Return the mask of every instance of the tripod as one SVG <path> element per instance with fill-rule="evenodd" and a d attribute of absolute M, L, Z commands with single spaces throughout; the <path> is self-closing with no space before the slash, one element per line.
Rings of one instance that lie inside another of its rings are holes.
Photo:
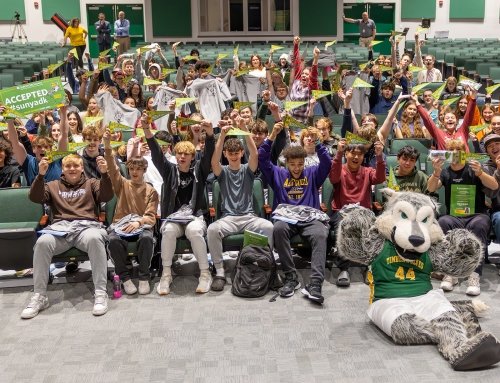
<path fill-rule="evenodd" d="M 16 31 L 17 33 L 17 37 L 18 41 L 23 42 L 23 38 L 25 41 L 26 42 L 28 42 L 28 39 L 24 29 L 22 25 L 21 24 L 19 19 L 17 19 L 14 26 L 13 32 L 11 37 L 11 41 L 14 41 L 14 36 L 16 36 Z"/>

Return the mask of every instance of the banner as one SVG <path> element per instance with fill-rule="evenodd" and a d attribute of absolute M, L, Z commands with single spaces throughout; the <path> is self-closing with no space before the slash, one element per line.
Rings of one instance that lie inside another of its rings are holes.
<path fill-rule="evenodd" d="M 49 79 L 20 85 L 4 89 L 0 91 L 0 103 L 18 112 L 23 115 L 26 115 L 45 110 L 54 109 L 66 104 L 66 95 L 62 84 L 60 78 L 55 77 Z"/>

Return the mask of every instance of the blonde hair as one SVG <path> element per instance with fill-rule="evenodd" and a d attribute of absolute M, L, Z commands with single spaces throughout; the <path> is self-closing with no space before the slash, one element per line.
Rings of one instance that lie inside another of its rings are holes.
<path fill-rule="evenodd" d="M 89 139 L 93 137 L 98 137 L 100 141 L 102 139 L 103 135 L 102 131 L 98 127 L 91 125 L 89 125 L 84 128 L 82 132 L 82 136 L 84 140 Z"/>
<path fill-rule="evenodd" d="M 304 144 L 304 140 L 306 137 L 315 136 L 318 138 L 320 137 L 320 134 L 318 129 L 314 127 L 308 127 L 307 129 L 303 129 L 301 132 L 300 137 L 300 143 L 302 147 Z"/>
<path fill-rule="evenodd" d="M 466 147 L 465 148 L 465 144 L 462 140 L 456 139 L 450 139 L 445 142 L 445 146 L 446 150 L 452 151 L 454 150 L 465 151 Z"/>
<path fill-rule="evenodd" d="M 80 165 L 78 166 L 83 166 L 83 161 L 82 157 L 76 154 L 69 154 L 62 159 L 62 166 L 65 167 L 66 165 L 75 164 Z"/>
<path fill-rule="evenodd" d="M 181 141 L 177 143 L 174 148 L 174 152 L 176 153 L 180 152 L 194 155 L 196 151 L 196 149 L 193 143 L 189 141 Z"/>

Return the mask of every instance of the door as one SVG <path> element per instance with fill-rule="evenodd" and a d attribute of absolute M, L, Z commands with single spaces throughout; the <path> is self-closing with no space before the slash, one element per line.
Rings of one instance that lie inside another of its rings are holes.
<path fill-rule="evenodd" d="M 391 46 L 389 41 L 390 31 L 395 29 L 395 3 L 344 3 L 344 13 L 347 18 L 360 19 L 363 12 L 368 12 L 369 16 L 376 23 L 377 31 L 376 40 L 384 42 L 374 47 L 374 56 L 377 57 L 376 53 L 388 55 L 391 51 Z M 359 42 L 359 30 L 358 25 L 349 23 L 344 23 L 344 41 L 351 42 L 358 44 Z"/>
<path fill-rule="evenodd" d="M 125 18 L 130 21 L 130 27 L 131 47 L 135 47 L 140 42 L 144 42 L 144 26 L 143 5 L 141 4 L 134 5 L 128 4 L 124 5 L 120 4 L 87 4 L 87 15 L 89 35 L 89 50 L 91 57 L 96 58 L 99 52 L 97 42 L 96 40 L 97 36 L 94 24 L 98 19 L 98 14 L 102 12 L 105 16 L 106 20 L 111 23 L 112 35 L 114 32 L 114 21 L 118 19 L 118 13 L 121 11 L 125 12 Z"/>

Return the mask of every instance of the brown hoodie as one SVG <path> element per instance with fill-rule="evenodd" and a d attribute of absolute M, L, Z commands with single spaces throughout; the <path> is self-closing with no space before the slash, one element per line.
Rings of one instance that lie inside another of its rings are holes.
<path fill-rule="evenodd" d="M 64 220 L 72 221 L 75 220 L 96 220 L 96 205 L 102 202 L 107 202 L 113 198 L 113 190 L 110 178 L 108 173 L 103 173 L 100 180 L 92 178 L 88 180 L 82 172 L 80 180 L 74 185 L 69 184 L 65 179 L 63 174 L 60 179 L 45 183 L 42 175 L 38 175 L 32 185 L 29 194 L 30 200 L 36 203 L 43 203 L 47 204 L 51 207 L 53 216 L 53 222 Z"/>

